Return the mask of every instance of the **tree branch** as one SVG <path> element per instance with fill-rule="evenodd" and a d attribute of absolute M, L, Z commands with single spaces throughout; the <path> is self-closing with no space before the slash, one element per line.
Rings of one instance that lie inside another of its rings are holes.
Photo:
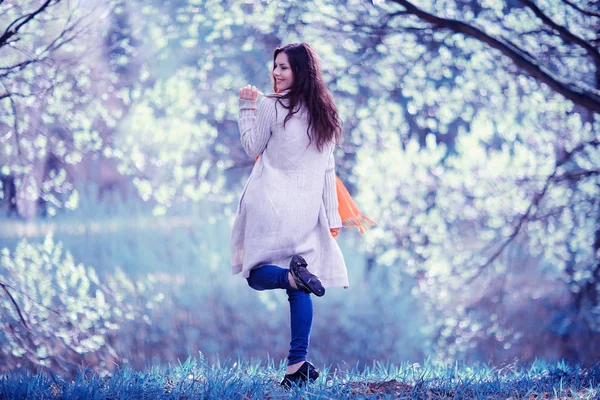
<path fill-rule="evenodd" d="M 0 70 L 5 70 L 9 71 L 5 73 L 1 75 L 0 74 L 0 78 L 23 69 L 26 66 L 36 61 L 38 61 L 34 59 L 30 59 L 11 66 L 5 67 L 0 67 Z"/>
<path fill-rule="evenodd" d="M 26 98 L 31 96 L 27 96 L 20 93 L 11 92 L 7 92 L 5 93 L 0 95 L 0 100 L 1 100 L 8 97 L 15 96 L 21 97 L 22 98 Z"/>
<path fill-rule="evenodd" d="M 557 32 L 561 38 L 567 42 L 579 45 L 585 49 L 590 57 L 593 59 L 596 66 L 596 72 L 598 79 L 597 84 L 600 84 L 600 54 L 597 49 L 585 40 L 572 33 L 565 27 L 556 23 L 548 16 L 531 0 L 521 0 L 524 4 L 532 10 L 536 16 L 542 20 L 545 24 L 549 26 Z"/>
<path fill-rule="evenodd" d="M 4 70 L 7 72 L 0 74 L 0 78 L 4 78 L 22 70 L 29 65 L 36 62 L 41 62 L 50 64 L 53 62 L 46 56 L 44 56 L 45 53 L 49 53 L 57 50 L 66 44 L 74 40 L 82 32 L 86 29 L 75 30 L 86 17 L 82 17 L 71 24 L 70 24 L 72 15 L 69 15 L 64 28 L 59 35 L 55 38 L 38 54 L 34 54 L 14 46 L 13 47 L 27 55 L 31 59 L 6 67 L 0 67 L 0 70 Z M 71 36 L 67 35 L 72 32 Z"/>
<path fill-rule="evenodd" d="M 552 89 L 575 103 L 584 107 L 595 113 L 600 113 L 600 91 L 590 87 L 582 86 L 579 82 L 567 81 L 553 75 L 542 66 L 538 64 L 536 59 L 526 55 L 521 49 L 509 45 L 505 42 L 489 35 L 477 28 L 461 21 L 442 18 L 431 14 L 422 10 L 406 0 L 391 0 L 404 7 L 406 11 L 433 25 L 438 28 L 448 29 L 456 33 L 460 33 L 478 40 L 498 50 L 513 61 L 517 66 L 521 68 L 529 75 L 546 84 Z"/>
<path fill-rule="evenodd" d="M 570 172 L 565 173 L 561 175 L 555 177 L 554 182 L 568 181 L 578 181 L 584 178 L 593 176 L 600 175 L 600 169 L 596 169 L 592 170 L 586 170 Z"/>
<path fill-rule="evenodd" d="M 585 10 L 581 8 L 575 4 L 568 0 L 564 0 L 562 1 L 575 9 L 581 13 L 589 16 L 598 17 L 600 18 L 600 13 L 595 12 L 591 11 Z"/>
<path fill-rule="evenodd" d="M 552 179 L 556 173 L 556 169 L 551 176 L 547 179 L 541 192 L 535 194 L 526 212 L 520 217 L 516 226 L 511 234 L 500 246 L 485 263 L 478 267 L 477 268 L 477 272 L 466 281 L 467 285 L 471 284 L 476 278 L 500 256 L 505 249 L 516 237 L 525 224 L 527 223 L 531 214 L 545 195 L 551 183 Z"/>
<path fill-rule="evenodd" d="M 13 36 L 17 34 L 19 29 L 33 19 L 47 8 L 53 0 L 46 0 L 37 10 L 29 14 L 22 16 L 18 18 L 14 21 L 7 27 L 5 32 L 0 37 L 0 47 L 4 46 L 9 39 Z M 56 3 L 58 3 L 62 0 L 56 0 Z M 23 20 L 20 22 L 18 21 Z"/>
<path fill-rule="evenodd" d="M 485 263 L 477 267 L 477 271 L 474 275 L 467 279 L 466 284 L 470 284 L 488 267 L 500 256 L 505 249 L 516 237 L 525 224 L 529 221 L 530 217 L 541 201 L 547 192 L 552 183 L 558 180 L 556 176 L 559 168 L 570 160 L 573 156 L 575 154 L 583 150 L 586 146 L 590 145 L 594 147 L 600 146 L 600 139 L 594 139 L 590 141 L 582 143 L 575 147 L 572 151 L 564 153 L 562 157 L 558 159 L 555 165 L 555 168 L 551 175 L 547 177 L 546 181 L 542 190 L 534 195 L 532 200 L 526 211 L 518 220 L 518 222 L 511 234 L 500 246 Z"/>

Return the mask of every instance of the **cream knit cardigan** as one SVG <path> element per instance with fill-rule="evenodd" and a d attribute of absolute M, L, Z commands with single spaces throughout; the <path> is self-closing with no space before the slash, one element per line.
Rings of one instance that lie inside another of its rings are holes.
<path fill-rule="evenodd" d="M 259 157 L 253 168 L 239 201 L 231 236 L 231 257 L 232 273 L 248 278 L 250 270 L 268 264 L 278 265 L 287 268 L 293 255 L 299 254 L 307 260 L 309 270 L 320 278 L 324 286 L 349 286 L 345 262 L 336 240 L 331 236 L 329 228 L 341 227 L 335 181 L 334 143 L 330 143 L 319 152 L 315 140 L 309 141 L 307 133 L 307 111 L 304 106 L 283 126 L 284 119 L 288 112 L 275 98 L 266 97 L 257 102 L 239 99 L 239 127 L 241 144 L 251 158 Z"/>

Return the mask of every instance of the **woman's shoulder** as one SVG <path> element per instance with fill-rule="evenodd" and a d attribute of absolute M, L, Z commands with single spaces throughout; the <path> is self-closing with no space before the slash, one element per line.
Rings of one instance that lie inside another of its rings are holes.
<path fill-rule="evenodd" d="M 266 94 L 259 99 L 259 107 L 262 102 L 262 107 L 277 108 L 284 109 L 288 104 L 289 100 L 280 93 L 273 93 L 271 94 Z"/>

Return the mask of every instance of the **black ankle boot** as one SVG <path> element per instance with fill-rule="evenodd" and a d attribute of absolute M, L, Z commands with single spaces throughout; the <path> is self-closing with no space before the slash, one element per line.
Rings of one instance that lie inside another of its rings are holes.
<path fill-rule="evenodd" d="M 308 382 L 312 382 L 316 380 L 319 376 L 319 371 L 310 362 L 306 361 L 295 373 L 291 374 L 286 374 L 282 382 L 281 381 L 281 386 L 287 389 L 291 388 L 295 385 L 302 386 Z"/>
<path fill-rule="evenodd" d="M 312 293 L 320 297 L 325 294 L 325 289 L 317 276 L 308 271 L 306 262 L 304 258 L 298 255 L 294 255 L 290 263 L 290 271 L 298 289 L 299 289 L 307 293 Z"/>

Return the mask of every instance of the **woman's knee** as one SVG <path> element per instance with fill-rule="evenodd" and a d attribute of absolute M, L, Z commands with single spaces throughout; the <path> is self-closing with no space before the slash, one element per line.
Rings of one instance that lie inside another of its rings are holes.
<path fill-rule="evenodd" d="M 284 276 L 288 270 L 275 265 L 265 265 L 251 270 L 247 279 L 248 285 L 252 288 L 256 290 L 284 289 L 289 287 L 289 282 L 287 282 L 287 276 Z"/>

